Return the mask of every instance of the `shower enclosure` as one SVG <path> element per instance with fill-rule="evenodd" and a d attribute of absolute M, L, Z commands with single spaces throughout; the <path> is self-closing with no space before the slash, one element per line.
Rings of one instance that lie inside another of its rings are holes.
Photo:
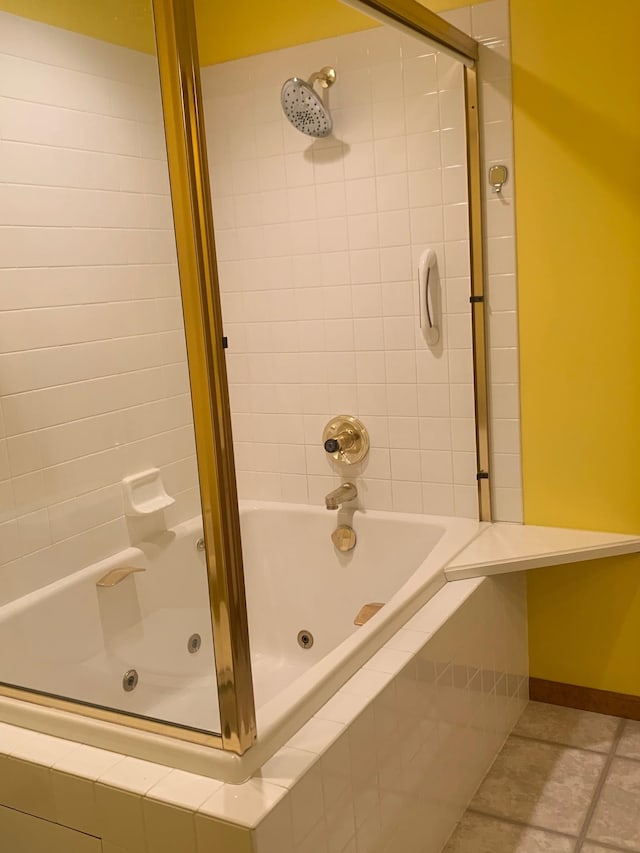
<path fill-rule="evenodd" d="M 291 380 L 268 370 L 278 351 L 269 344 L 243 347 L 232 268 L 263 273 L 264 254 L 230 254 L 224 208 L 236 197 L 220 187 L 227 176 L 219 145 L 224 120 L 216 87 L 223 68 L 199 68 L 197 12 L 192 2 L 154 0 L 117 19 L 96 9 L 90 23 L 68 22 L 62 10 L 43 23 L 2 12 L 3 52 L 13 67 L 0 118 L 6 199 L 3 251 L 3 310 L 17 314 L 3 329 L 1 363 L 5 503 L 0 674 L 1 713 L 13 719 L 22 702 L 63 712 L 50 728 L 84 740 L 91 736 L 70 724 L 68 714 L 243 755 L 255 743 L 257 732 L 237 487 L 253 500 L 256 468 L 233 460 L 249 443 L 243 430 L 265 413 L 275 431 L 286 427 L 287 418 L 315 430 L 319 411 L 280 401 L 273 410 L 259 401 Z M 460 81 L 463 196 L 460 201 L 470 258 L 468 327 L 469 339 L 466 386 L 474 393 L 464 423 L 474 431 L 460 453 L 471 473 L 446 487 L 473 498 L 472 515 L 490 520 L 477 63 L 477 43 L 413 0 L 360 0 L 347 4 L 376 22 L 397 27 L 431 51 Z M 319 71 L 292 68 L 279 78 L 284 112 L 294 127 L 317 140 L 310 154 L 294 143 L 300 175 L 308 164 L 327 175 L 349 144 L 335 145 L 349 102 L 340 103 L 341 67 L 328 65 Z M 314 475 L 314 449 L 278 440 L 295 451 L 273 471 L 295 488 Z M 455 547 L 436 524 L 419 534 L 424 553 Z M 282 347 L 279 366 L 318 361 L 313 350 Z M 307 480 L 296 502 L 312 502 L 328 481 L 319 474 L 315 487 Z M 321 310 L 337 336 L 343 319 L 332 304 Z M 475 522 L 456 520 L 449 528 L 469 537 Z M 424 309 L 432 328 L 429 272 L 427 264 Z M 347 343 L 333 350 L 333 365 L 346 364 Z M 313 374 L 297 374 L 289 387 L 314 384 Z M 254 397 L 249 409 L 236 404 L 250 383 Z M 335 265 L 330 283 L 333 296 L 343 284 Z M 301 313 L 302 331 L 310 331 L 316 315 Z M 287 313 L 272 320 L 284 334 Z M 369 246 L 353 241 L 351 251 L 367 253 Z M 353 666 L 364 659 L 353 642 Z M 413 306 L 413 284 L 402 290 Z"/>

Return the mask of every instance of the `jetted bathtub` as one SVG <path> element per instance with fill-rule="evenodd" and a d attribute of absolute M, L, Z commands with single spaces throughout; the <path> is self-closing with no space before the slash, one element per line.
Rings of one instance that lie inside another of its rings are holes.
<path fill-rule="evenodd" d="M 242 757 L 75 716 L 71 726 L 67 715 L 23 703 L 20 718 L 12 710 L 12 699 L 0 703 L 3 718 L 14 722 L 234 782 L 244 780 L 289 739 L 445 582 L 443 567 L 485 527 L 468 519 L 343 509 L 337 512 L 309 506 L 241 501 L 241 520 L 258 735 L 258 743 Z M 202 532 L 199 518 L 173 528 L 156 542 L 129 549 L 0 608 L 0 681 L 208 731 L 220 731 L 204 555 L 197 547 Z M 338 524 L 351 524 L 358 537 L 351 552 L 338 552 L 330 537 Z M 146 569 L 112 587 L 98 588 L 95 583 L 112 569 L 124 566 Z M 384 603 L 383 607 L 361 627 L 354 624 L 355 616 L 368 603 Z M 123 677 L 133 669 L 139 678 L 134 690 L 123 690 Z M 200 637 L 200 649 L 193 654 L 193 635 Z"/>

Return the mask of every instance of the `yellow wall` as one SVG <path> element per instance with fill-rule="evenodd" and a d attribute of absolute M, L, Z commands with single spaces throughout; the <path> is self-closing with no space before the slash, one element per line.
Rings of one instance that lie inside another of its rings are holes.
<path fill-rule="evenodd" d="M 529 640 L 531 675 L 551 680 L 635 695 L 640 694 L 640 561 L 636 555 L 529 572 L 528 585 L 529 611 Z"/>
<path fill-rule="evenodd" d="M 241 0 L 237 2 L 196 0 L 198 35 L 201 65 L 206 65 L 335 36 L 377 26 L 375 22 L 336 0 L 268 0 Z"/>
<path fill-rule="evenodd" d="M 155 51 L 153 25 L 151 10 L 151 0 L 0 0 L 0 10 L 76 32 L 109 42 L 150 53 Z"/>
<path fill-rule="evenodd" d="M 207 65 L 379 26 L 377 22 L 336 0 L 256 0 L 233 2 L 226 0 L 195 0 L 201 64 Z M 0 0 L 0 10 L 149 53 L 155 51 L 150 0 L 34 0 Z M 467 0 L 425 0 L 424 4 L 435 11 L 472 4 Z"/>
<path fill-rule="evenodd" d="M 270 0 L 266 16 L 264 0 L 246 0 L 236 3 L 207 0 L 196 0 L 200 56 L 202 65 L 206 65 L 339 35 L 378 26 L 377 22 L 335 0 Z M 476 4 L 483 0 L 418 0 L 434 11 Z"/>
<path fill-rule="evenodd" d="M 201 64 L 207 65 L 378 26 L 376 22 L 336 0 L 244 0 L 235 3 L 225 0 L 195 0 Z M 151 0 L 0 0 L 0 10 L 149 53 L 155 52 L 151 6 Z"/>
<path fill-rule="evenodd" d="M 636 58 L 636 36 L 640 15 L 637 0 L 613 0 L 605 5 L 594 0 L 511 0 L 513 45 L 525 516 L 528 523 L 640 533 L 640 169 L 640 74 Z M 640 558 L 629 557 L 530 573 L 529 586 L 531 669 L 534 676 L 640 695 Z"/>

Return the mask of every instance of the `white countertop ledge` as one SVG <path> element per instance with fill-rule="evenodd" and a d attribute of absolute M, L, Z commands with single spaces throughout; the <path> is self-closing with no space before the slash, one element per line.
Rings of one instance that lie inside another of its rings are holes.
<path fill-rule="evenodd" d="M 446 566 L 445 573 L 448 581 L 521 571 L 542 567 L 640 552 L 640 536 L 499 522 L 491 525 L 475 539 Z"/>

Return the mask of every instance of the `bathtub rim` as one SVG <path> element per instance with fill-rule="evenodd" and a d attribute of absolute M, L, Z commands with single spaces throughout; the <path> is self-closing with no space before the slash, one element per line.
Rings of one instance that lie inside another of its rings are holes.
<path fill-rule="evenodd" d="M 372 510 L 359 510 L 363 515 L 409 521 L 414 524 L 443 524 L 445 531 L 426 558 L 394 595 L 389 603 L 408 585 L 415 587 L 383 614 L 380 620 L 375 619 L 335 648 L 292 683 L 298 685 L 314 671 L 323 671 L 321 683 L 308 683 L 306 694 L 300 689 L 291 707 L 283 708 L 289 694 L 279 696 L 262 706 L 270 712 L 259 721 L 258 739 L 243 756 L 221 749 L 222 739 L 219 735 L 200 732 L 142 718 L 140 728 L 130 715 L 114 711 L 110 720 L 87 715 L 87 706 L 70 700 L 55 700 L 18 688 L 0 686 L 0 720 L 15 725 L 210 777 L 233 784 L 241 783 L 251 776 L 276 752 L 423 606 L 448 583 L 443 570 L 449 562 L 490 525 L 470 519 Z M 272 512 L 284 509 L 321 515 L 321 509 L 314 505 L 244 500 L 239 505 L 245 511 L 265 509 Z M 439 564 L 428 578 L 416 584 L 416 575 L 428 564 L 433 564 L 438 559 Z M 348 641 L 353 641 L 346 655 L 341 650 Z M 193 526 L 194 518 L 175 527 Z M 180 732 L 189 733 L 180 738 Z"/>
<path fill-rule="evenodd" d="M 472 519 L 444 516 L 357 509 L 356 512 L 369 517 L 402 521 L 419 526 L 429 525 L 444 527 L 443 533 L 422 561 L 373 618 L 329 652 L 295 680 L 302 698 L 291 705 L 292 685 L 257 709 L 259 740 L 272 738 L 280 726 L 285 725 L 288 719 L 309 715 L 308 704 L 324 704 L 328 699 L 324 685 L 325 679 L 335 685 L 331 695 L 376 652 L 371 645 L 381 646 L 448 582 L 444 572 L 447 565 L 491 524 Z M 241 510 L 265 510 L 275 512 L 279 508 L 310 514 L 323 514 L 321 509 L 313 505 L 254 501 L 241 502 Z M 332 674 L 344 668 L 352 669 L 351 675 L 341 679 L 331 678 Z"/>

